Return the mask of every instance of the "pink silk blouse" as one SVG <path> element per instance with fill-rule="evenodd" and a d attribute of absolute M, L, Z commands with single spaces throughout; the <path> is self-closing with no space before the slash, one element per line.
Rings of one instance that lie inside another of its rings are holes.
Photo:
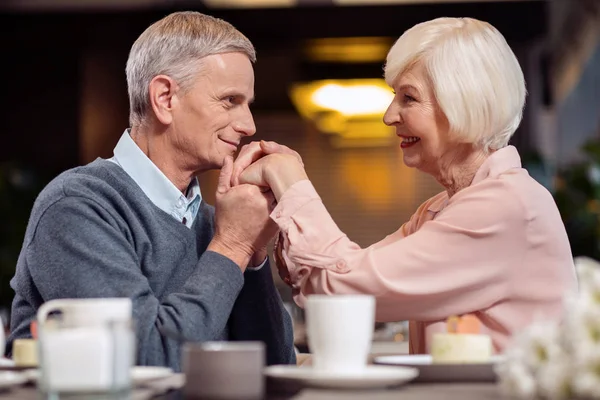
<path fill-rule="evenodd" d="M 367 248 L 362 248 L 353 242 L 336 226 L 310 181 L 304 180 L 296 183 L 285 192 L 270 217 L 280 226 L 283 245 L 283 258 L 288 266 L 296 303 L 302 307 L 309 294 L 373 294 L 376 298 L 376 320 L 383 322 L 409 320 L 410 352 L 429 353 L 429 337 L 433 332 L 445 332 L 445 318 L 454 315 L 475 314 L 482 323 L 483 331 L 491 336 L 496 351 L 501 352 L 512 334 L 537 319 L 555 319 L 561 316 L 564 294 L 570 290 L 576 290 L 577 284 L 570 246 L 560 214 L 550 193 L 533 179 L 521 165 L 519 154 L 512 145 L 491 154 L 478 170 L 471 184 L 450 198 L 443 192 L 426 201 L 399 230 Z"/>

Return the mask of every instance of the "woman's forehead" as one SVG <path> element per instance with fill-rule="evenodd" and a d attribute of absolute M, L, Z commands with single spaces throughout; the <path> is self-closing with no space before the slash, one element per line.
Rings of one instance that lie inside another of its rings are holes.
<path fill-rule="evenodd" d="M 421 89 L 429 87 L 430 85 L 429 79 L 425 69 L 420 62 L 406 69 L 401 73 L 398 76 L 393 82 L 393 86 L 396 90 L 402 88 L 408 88 Z"/>

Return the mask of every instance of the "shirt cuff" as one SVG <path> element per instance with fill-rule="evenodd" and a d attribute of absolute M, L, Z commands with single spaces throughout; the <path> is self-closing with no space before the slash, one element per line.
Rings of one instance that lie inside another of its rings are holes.
<path fill-rule="evenodd" d="M 295 183 L 284 192 L 278 203 L 270 215 L 270 218 L 275 222 L 283 229 L 286 222 L 291 216 L 308 203 L 314 200 L 320 200 L 320 197 L 316 191 L 310 180 L 302 180 Z"/>
<path fill-rule="evenodd" d="M 254 267 L 248 267 L 247 266 L 246 271 L 259 271 L 263 268 L 266 263 L 268 259 L 268 255 L 263 262 L 258 266 Z"/>

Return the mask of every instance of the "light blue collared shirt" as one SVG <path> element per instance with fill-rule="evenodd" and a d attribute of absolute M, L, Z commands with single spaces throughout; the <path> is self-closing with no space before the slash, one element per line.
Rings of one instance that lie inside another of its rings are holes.
<path fill-rule="evenodd" d="M 202 198 L 198 180 L 195 178 L 190 182 L 185 195 L 178 189 L 143 152 L 131 137 L 128 128 L 122 135 L 113 151 L 114 156 L 108 160 L 118 165 L 129 175 L 156 206 L 190 228 L 196 218 Z M 268 256 L 258 267 L 247 267 L 249 271 L 259 271 L 266 263 Z"/>
<path fill-rule="evenodd" d="M 141 150 L 131 137 L 127 129 L 121 137 L 114 150 L 114 156 L 108 160 L 120 166 L 129 175 L 156 206 L 190 228 L 197 215 L 202 198 L 198 179 L 194 178 L 188 187 L 185 196 Z"/>

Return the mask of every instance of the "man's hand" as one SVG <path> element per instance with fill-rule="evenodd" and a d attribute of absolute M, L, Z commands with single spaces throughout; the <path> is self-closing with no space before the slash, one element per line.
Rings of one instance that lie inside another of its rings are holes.
<path fill-rule="evenodd" d="M 227 156 L 219 177 L 215 208 L 215 234 L 207 249 L 217 252 L 231 259 L 244 271 L 251 259 L 252 255 L 265 247 L 268 242 L 277 232 L 277 225 L 268 217 L 276 204 L 271 190 L 263 192 L 258 186 L 244 184 L 232 187 L 230 183 L 233 166 L 232 158 Z"/>
<path fill-rule="evenodd" d="M 239 178 L 242 172 L 249 166 L 257 160 L 269 154 L 287 154 L 294 157 L 302 167 L 304 166 L 302 159 L 297 152 L 285 146 L 272 141 L 261 141 L 259 142 L 252 142 L 242 147 L 240 152 L 234 163 L 232 177 L 231 181 L 232 185 L 237 185 L 240 183 Z"/>

